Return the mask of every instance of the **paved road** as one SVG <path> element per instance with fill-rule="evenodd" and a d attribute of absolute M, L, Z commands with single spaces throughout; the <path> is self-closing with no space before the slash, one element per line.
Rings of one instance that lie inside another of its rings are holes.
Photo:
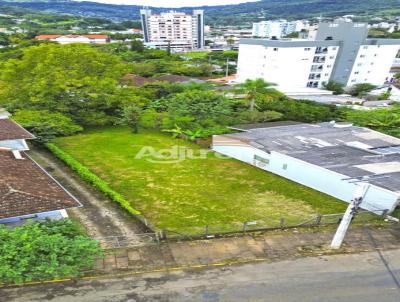
<path fill-rule="evenodd" d="M 305 258 L 296 260 L 273 263 L 256 263 L 239 266 L 224 267 L 188 272 L 156 273 L 139 276 L 88 281 L 80 281 L 75 284 L 63 284 L 27 287 L 16 289 L 3 289 L 0 293 L 0 301 L 10 302 L 14 301 L 23 302 L 27 301 L 82 302 L 91 301 L 102 302 L 181 301 L 234 302 L 238 301 L 299 302 L 400 302 L 400 250 L 382 252 L 381 256 L 378 252 L 348 255 L 327 256 L 316 258 Z"/>

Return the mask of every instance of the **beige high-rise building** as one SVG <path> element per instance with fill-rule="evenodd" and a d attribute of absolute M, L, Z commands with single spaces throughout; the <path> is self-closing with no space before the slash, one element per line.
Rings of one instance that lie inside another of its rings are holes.
<path fill-rule="evenodd" d="M 144 41 L 147 46 L 161 49 L 165 49 L 169 48 L 173 51 L 181 51 L 197 49 L 202 49 L 204 46 L 204 12 L 201 10 L 194 10 L 191 14 L 173 11 L 160 13 L 161 14 L 152 14 L 150 10 L 144 9 L 140 11 L 142 25 L 144 36 Z"/>

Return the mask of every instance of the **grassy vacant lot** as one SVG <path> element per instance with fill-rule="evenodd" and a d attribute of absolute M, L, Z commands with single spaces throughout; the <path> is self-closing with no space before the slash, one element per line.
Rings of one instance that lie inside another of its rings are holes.
<path fill-rule="evenodd" d="M 90 131 L 76 136 L 57 139 L 55 143 L 84 164 L 110 184 L 112 188 L 122 194 L 139 210 L 158 227 L 185 233 L 203 230 L 205 225 L 209 225 L 212 231 L 239 228 L 242 222 L 256 220 L 265 226 L 277 225 L 282 216 L 290 223 L 300 222 L 317 213 L 337 213 L 345 210 L 345 204 L 331 197 L 256 168 L 232 159 L 217 158 L 211 151 L 205 159 L 188 159 L 174 163 L 164 160 L 154 163 L 154 157 L 149 155 L 150 149 L 141 160 L 135 157 L 142 148 L 150 145 L 157 151 L 173 147 L 188 148 L 198 155 L 201 149 L 196 145 L 179 139 L 174 139 L 163 133 L 142 130 L 139 134 L 132 134 L 127 128 L 114 127 Z M 164 150 L 163 154 L 168 156 L 168 151 Z"/>

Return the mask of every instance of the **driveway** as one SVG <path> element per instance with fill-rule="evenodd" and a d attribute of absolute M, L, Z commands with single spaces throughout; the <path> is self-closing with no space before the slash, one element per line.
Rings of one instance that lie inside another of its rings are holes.
<path fill-rule="evenodd" d="M 125 237 L 125 242 L 129 242 L 130 246 L 139 246 L 144 244 L 148 241 L 147 237 L 139 235 L 145 232 L 144 228 L 131 215 L 120 208 L 117 204 L 106 198 L 83 181 L 70 169 L 57 159 L 50 153 L 42 149 L 34 148 L 27 153 L 46 170 L 50 174 L 83 203 L 83 207 L 68 210 L 68 213 L 72 219 L 77 220 L 86 230 L 89 236 L 96 238 L 102 238 L 101 241 L 104 247 L 114 247 L 114 238 L 121 237 Z"/>
<path fill-rule="evenodd" d="M 87 302 L 91 301 L 102 302 L 129 302 L 166 301 L 177 302 L 182 301 L 211 302 L 256 302 L 260 301 L 270 302 L 396 302 L 400 301 L 400 250 L 393 250 L 384 252 L 373 252 L 358 254 L 326 256 L 271 263 L 260 263 L 184 272 L 156 273 L 104 279 L 80 281 L 73 283 L 53 284 L 12 289 L 3 289 L 0 295 L 1 301 L 30 302 L 42 301 L 65 302 Z"/>

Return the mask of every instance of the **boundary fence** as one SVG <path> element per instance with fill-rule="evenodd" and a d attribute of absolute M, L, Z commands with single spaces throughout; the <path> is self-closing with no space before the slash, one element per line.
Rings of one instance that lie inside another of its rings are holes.
<path fill-rule="evenodd" d="M 113 248 L 136 247 L 148 245 L 158 244 L 163 241 L 185 241 L 206 239 L 241 236 L 252 233 L 305 228 L 312 228 L 331 225 L 338 225 L 343 217 L 343 213 L 339 214 L 335 214 L 315 215 L 298 223 L 288 222 L 283 218 L 278 221 L 267 225 L 265 222 L 257 221 L 249 221 L 238 224 L 236 228 L 232 228 L 223 230 L 210 226 L 206 226 L 202 229 L 191 232 L 183 233 L 172 230 L 157 230 L 153 232 L 138 234 L 114 236 L 94 238 L 100 241 L 101 245 L 105 248 Z M 360 211 L 353 220 L 352 224 L 362 224 L 380 221 L 387 214 L 384 212 L 375 214 L 368 211 Z"/>

